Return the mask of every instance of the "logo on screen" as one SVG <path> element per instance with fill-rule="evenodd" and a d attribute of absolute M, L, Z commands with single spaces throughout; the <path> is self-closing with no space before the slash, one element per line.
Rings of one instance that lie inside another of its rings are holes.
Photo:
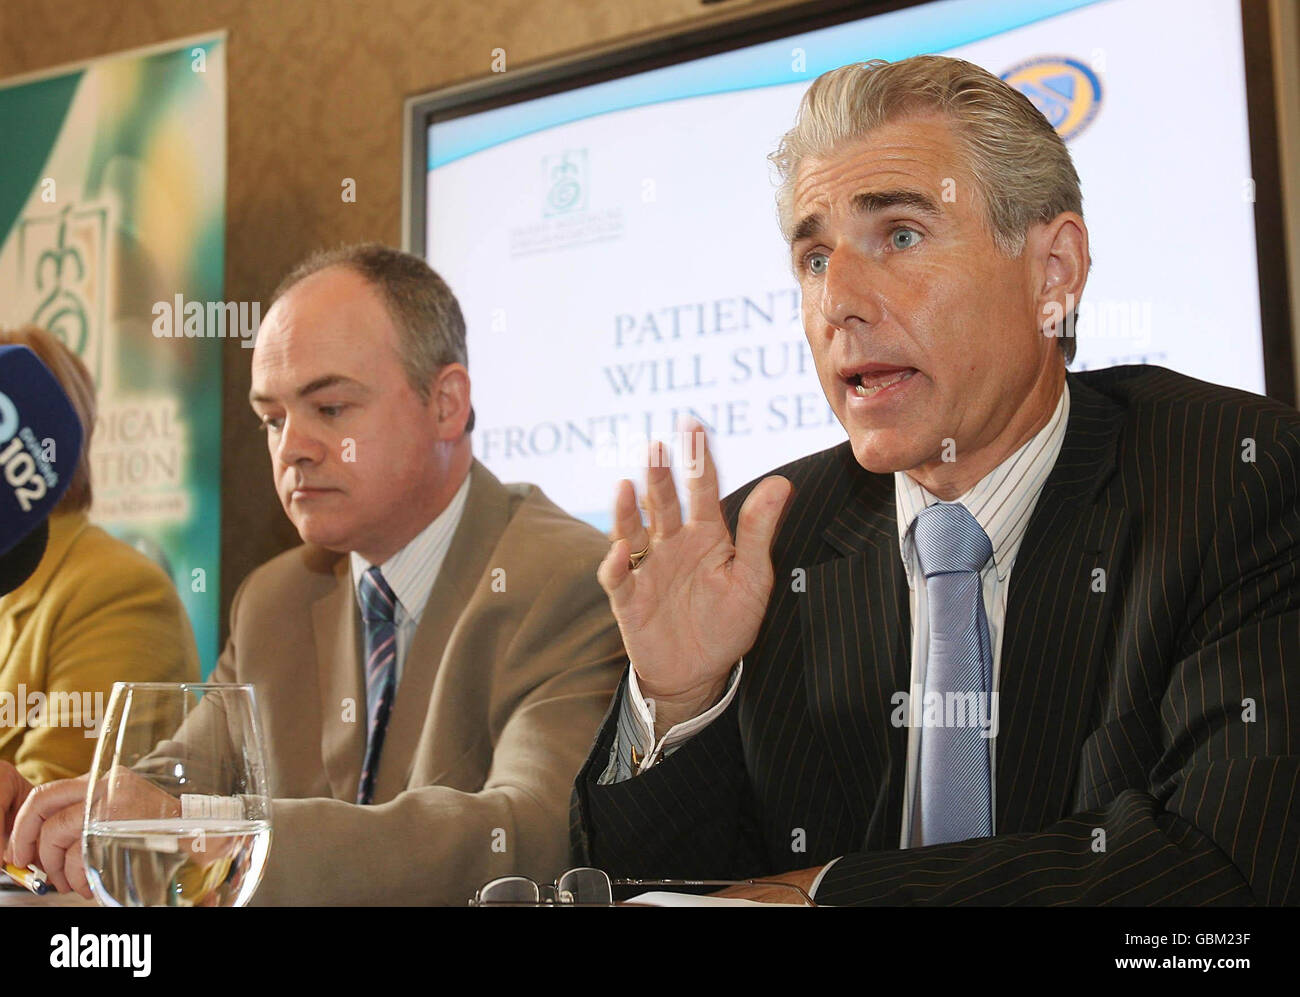
<path fill-rule="evenodd" d="M 585 209 L 587 205 L 587 149 L 567 149 L 562 154 L 543 156 L 543 167 L 546 191 L 544 213 L 547 217 Z"/>
<path fill-rule="evenodd" d="M 1102 91 L 1099 79 L 1093 70 L 1079 60 L 1058 56 L 1043 56 L 1021 63 L 1003 73 L 1001 78 L 1028 98 L 1047 119 L 1064 141 L 1070 141 L 1082 132 L 1094 119 L 1101 105 Z"/>

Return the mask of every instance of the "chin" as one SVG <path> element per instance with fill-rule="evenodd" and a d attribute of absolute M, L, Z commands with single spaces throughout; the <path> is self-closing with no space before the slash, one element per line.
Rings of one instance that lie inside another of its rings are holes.
<path fill-rule="evenodd" d="M 294 520 L 294 524 L 302 541 L 330 550 L 339 551 L 347 551 L 351 549 L 341 531 L 336 528 L 331 530 L 327 525 L 308 517 Z"/>
<path fill-rule="evenodd" d="M 857 462 L 865 469 L 873 473 L 884 474 L 906 470 L 924 461 L 924 456 L 919 453 L 917 447 L 903 445 L 901 441 L 869 437 L 865 438 L 852 439 L 852 449 Z"/>

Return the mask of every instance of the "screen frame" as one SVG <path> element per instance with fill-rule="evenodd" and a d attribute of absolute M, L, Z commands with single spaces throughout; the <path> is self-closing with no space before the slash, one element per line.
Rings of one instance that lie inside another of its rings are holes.
<path fill-rule="evenodd" d="M 931 0 L 868 2 L 861 0 L 810 0 L 739 15 L 722 14 L 694 21 L 690 25 L 625 37 L 604 45 L 572 51 L 507 72 L 488 74 L 406 98 L 403 105 L 402 249 L 426 259 L 428 129 L 434 123 L 685 62 L 752 45 L 923 4 Z M 1266 5 L 1240 0 L 1251 168 L 1255 187 L 1254 215 L 1265 392 L 1269 397 L 1295 407 L 1297 391 L 1289 301 L 1300 289 L 1290 289 L 1281 182 L 1282 168 L 1274 86 L 1271 27 Z"/>

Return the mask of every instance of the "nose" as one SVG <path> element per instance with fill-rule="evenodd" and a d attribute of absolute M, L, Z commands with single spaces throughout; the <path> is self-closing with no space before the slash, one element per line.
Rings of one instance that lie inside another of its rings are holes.
<path fill-rule="evenodd" d="M 326 448 L 324 442 L 307 427 L 300 419 L 296 419 L 291 415 L 286 415 L 275 450 L 275 458 L 283 467 L 319 464 L 325 458 Z"/>
<path fill-rule="evenodd" d="M 859 326 L 874 327 L 881 319 L 882 311 L 880 293 L 881 282 L 876 263 L 868 257 L 850 247 L 842 246 L 836 248 L 829 258 L 821 283 L 820 312 L 831 333 L 836 329 L 851 329 Z"/>

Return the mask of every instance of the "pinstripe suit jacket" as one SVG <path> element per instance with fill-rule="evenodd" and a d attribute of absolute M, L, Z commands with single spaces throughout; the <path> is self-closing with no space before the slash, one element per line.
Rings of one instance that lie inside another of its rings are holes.
<path fill-rule="evenodd" d="M 909 598 L 896 530 L 892 477 L 862 470 L 846 443 L 782 467 L 796 493 L 774 547 L 776 586 L 735 699 L 722 716 L 649 772 L 620 784 L 600 786 L 623 693 L 620 689 L 575 787 L 572 832 L 577 859 L 619 875 L 741 878 L 815 866 L 842 855 L 817 892 L 821 903 L 1134 904 L 1297 903 L 1300 892 L 1300 413 L 1278 403 L 1146 365 L 1069 374 L 1072 406 L 1064 444 L 1032 516 L 1010 580 L 1000 680 L 996 837 L 899 850 L 907 729 L 891 723 L 892 697 L 910 682 Z M 731 528 L 751 482 L 723 502 Z"/>

